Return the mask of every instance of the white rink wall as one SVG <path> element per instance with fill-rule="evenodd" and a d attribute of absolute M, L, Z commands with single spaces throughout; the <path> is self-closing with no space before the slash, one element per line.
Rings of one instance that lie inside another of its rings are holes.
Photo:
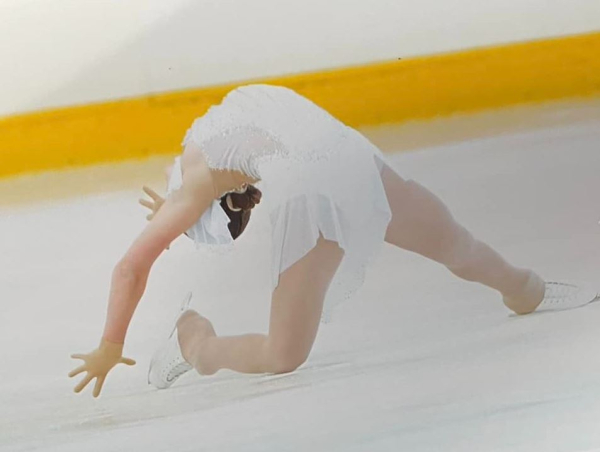
<path fill-rule="evenodd" d="M 0 116 L 44 109 L 270 76 L 309 71 L 482 46 L 600 30 L 600 0 L 496 0 L 484 2 L 476 0 L 423 0 L 419 2 L 400 0 L 349 1 L 345 0 L 307 0 L 303 1 L 257 0 L 250 2 L 226 0 L 55 0 L 0 0 L 0 57 L 3 69 L 0 73 Z"/>

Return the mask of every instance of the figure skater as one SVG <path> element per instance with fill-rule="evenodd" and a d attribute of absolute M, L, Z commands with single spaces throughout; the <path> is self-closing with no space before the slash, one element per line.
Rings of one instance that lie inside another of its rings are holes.
<path fill-rule="evenodd" d="M 464 227 L 457 223 L 444 203 L 419 183 L 404 179 L 389 166 L 380 150 L 357 131 L 340 122 L 318 106 L 288 88 L 266 85 L 247 85 L 231 91 L 223 101 L 194 122 L 184 138 L 182 156 L 176 159 L 170 173 L 166 199 L 145 187 L 152 200 L 140 201 L 151 210 L 150 222 L 114 268 L 104 331 L 98 348 L 87 354 L 71 355 L 85 362 L 68 374 L 88 373 L 74 389 L 78 393 L 95 377 L 94 398 L 99 395 L 108 372 L 119 363 L 134 365 L 134 360 L 121 356 L 127 329 L 144 290 L 153 263 L 175 238 L 184 233 L 197 243 L 218 246 L 231 244 L 245 229 L 252 209 L 259 201 L 270 217 L 272 300 L 268 333 L 223 337 L 216 334 L 209 320 L 189 308 L 189 296 L 184 302 L 170 337 L 153 355 L 147 380 L 157 388 L 166 388 L 190 368 L 205 376 L 224 368 L 245 373 L 284 373 L 293 371 L 307 360 L 325 308 L 349 297 L 362 283 L 366 266 L 384 241 L 435 260 L 463 279 L 480 283 L 498 291 L 508 309 L 521 316 L 534 311 L 575 308 L 593 301 L 598 293 L 588 287 L 560 282 L 546 282 L 532 270 L 514 267 L 486 244 L 474 238 Z"/>

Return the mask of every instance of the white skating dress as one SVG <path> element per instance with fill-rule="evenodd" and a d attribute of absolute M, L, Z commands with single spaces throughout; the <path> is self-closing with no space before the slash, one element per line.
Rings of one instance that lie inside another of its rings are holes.
<path fill-rule="evenodd" d="M 363 284 L 366 267 L 383 242 L 391 214 L 381 178 L 384 158 L 379 149 L 358 132 L 340 122 L 311 101 L 289 89 L 270 85 L 247 85 L 231 91 L 220 104 L 210 108 L 206 114 L 195 120 L 185 137 L 183 145 L 193 142 L 202 150 L 210 168 L 238 170 L 260 181 L 257 185 L 264 194 L 259 209 L 268 209 L 271 227 L 271 274 L 272 288 L 278 287 L 279 275 L 304 256 L 315 246 L 320 234 L 326 239 L 336 241 L 344 251 L 344 257 L 327 294 L 324 319 L 328 318 L 332 308 L 340 301 L 348 298 Z M 207 229 L 212 232 L 212 243 L 226 243 L 230 237 L 223 237 L 228 219 L 216 201 L 203 218 L 203 227 L 193 227 L 187 234 L 198 242 L 206 241 Z M 180 163 L 176 159 L 168 189 L 176 189 L 181 183 Z"/>

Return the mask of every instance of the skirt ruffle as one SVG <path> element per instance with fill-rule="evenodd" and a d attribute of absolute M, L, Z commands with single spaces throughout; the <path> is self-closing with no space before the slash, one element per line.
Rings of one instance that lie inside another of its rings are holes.
<path fill-rule="evenodd" d="M 335 241 L 344 250 L 344 257 L 330 285 L 324 305 L 323 321 L 331 320 L 333 309 L 342 302 L 352 297 L 363 284 L 367 268 L 380 249 L 385 240 L 385 235 L 392 216 L 381 178 L 381 169 L 384 163 L 383 155 L 359 140 L 347 140 L 338 160 L 334 157 L 314 164 L 312 168 L 304 168 L 304 177 L 282 179 L 278 181 L 267 177 L 270 182 L 265 188 L 263 199 L 269 200 L 271 191 L 278 190 L 273 202 L 268 205 L 271 228 L 271 281 L 273 290 L 278 286 L 280 275 L 314 248 L 320 236 L 327 240 Z M 280 175 L 287 174 L 283 170 Z"/>

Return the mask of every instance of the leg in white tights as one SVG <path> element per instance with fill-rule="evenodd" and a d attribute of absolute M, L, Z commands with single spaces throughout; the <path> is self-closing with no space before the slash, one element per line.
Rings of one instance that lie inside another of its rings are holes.
<path fill-rule="evenodd" d="M 343 257 L 343 252 L 336 243 L 320 238 L 315 247 L 305 256 L 280 275 L 279 286 L 273 291 L 269 335 L 257 334 L 223 337 L 217 336 L 210 322 L 195 311 L 186 311 L 178 321 L 179 340 L 184 358 L 201 374 L 211 374 L 221 369 L 229 369 L 245 373 L 283 373 L 293 371 L 307 359 L 316 336 L 320 321 L 325 296 L 330 283 Z"/>
<path fill-rule="evenodd" d="M 470 232 L 456 222 L 449 210 L 441 200 L 424 187 L 412 180 L 405 180 L 386 164 L 382 170 L 382 178 L 392 213 L 392 218 L 386 234 L 386 241 L 401 248 L 415 252 L 443 264 L 454 274 L 466 280 L 480 283 L 497 290 L 503 295 L 504 302 L 508 308 L 519 314 L 525 314 L 534 311 L 544 297 L 544 281 L 531 270 L 517 268 L 508 263 L 488 245 L 474 238 Z"/>

